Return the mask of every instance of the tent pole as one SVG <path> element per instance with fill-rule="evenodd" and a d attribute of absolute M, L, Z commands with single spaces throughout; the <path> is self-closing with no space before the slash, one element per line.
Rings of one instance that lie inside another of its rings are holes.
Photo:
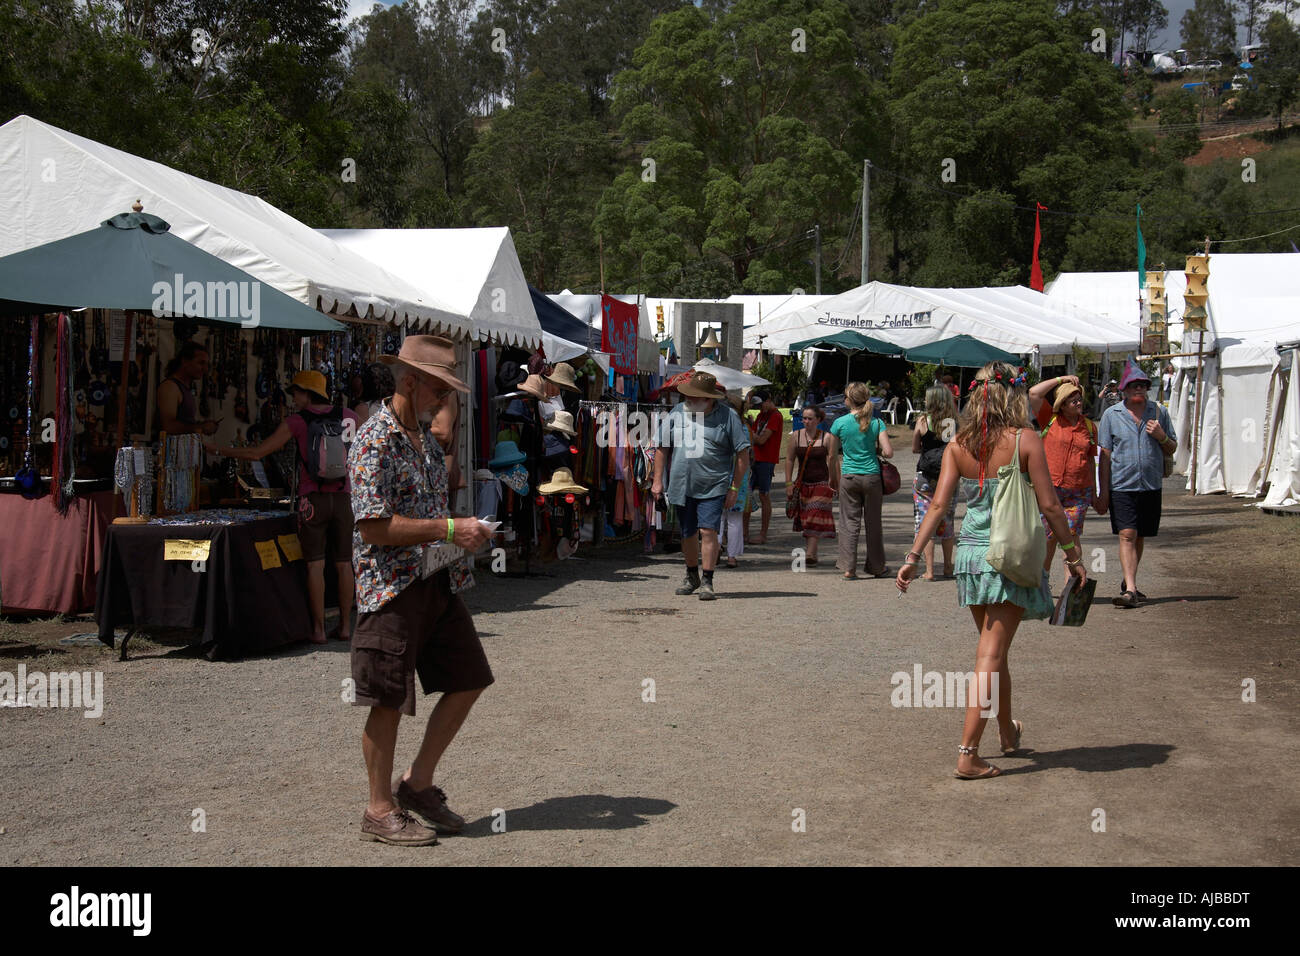
<path fill-rule="evenodd" d="M 1193 496 L 1198 493 L 1197 479 L 1201 425 L 1204 409 L 1206 390 L 1204 386 L 1203 377 L 1204 352 L 1203 345 L 1204 332 L 1200 331 L 1198 335 L 1197 392 L 1197 399 L 1195 407 L 1196 415 L 1194 422 L 1194 431 L 1192 449 L 1192 459 L 1191 482 Z"/>

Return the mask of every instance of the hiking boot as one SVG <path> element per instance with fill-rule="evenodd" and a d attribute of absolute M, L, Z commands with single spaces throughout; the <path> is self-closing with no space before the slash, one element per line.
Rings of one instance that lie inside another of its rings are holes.
<path fill-rule="evenodd" d="M 694 578 L 688 573 L 684 578 L 682 584 L 676 589 L 675 594 L 682 596 L 693 594 L 701 585 L 699 578 Z"/>
<path fill-rule="evenodd" d="M 423 791 L 415 791 L 406 780 L 401 780 L 393 790 L 394 799 L 402 809 L 417 815 L 441 834 L 454 834 L 460 832 L 465 824 L 465 820 L 447 807 L 445 791 L 435 785 Z"/>
<path fill-rule="evenodd" d="M 699 586 L 697 592 L 700 600 L 704 600 L 711 601 L 716 599 L 716 595 L 711 581 L 703 581 Z"/>
<path fill-rule="evenodd" d="M 420 824 L 404 810 L 399 808 L 381 819 L 372 818 L 367 811 L 363 816 L 361 840 L 372 842 L 380 842 L 397 846 L 426 846 L 437 845 L 436 832 Z"/>

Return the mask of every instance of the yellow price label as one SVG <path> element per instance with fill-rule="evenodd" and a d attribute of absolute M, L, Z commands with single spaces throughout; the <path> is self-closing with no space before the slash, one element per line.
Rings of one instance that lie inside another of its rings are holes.
<path fill-rule="evenodd" d="M 211 539 L 167 539 L 164 543 L 164 561 L 205 561 L 209 558 Z"/>
<path fill-rule="evenodd" d="M 262 570 L 266 570 L 281 567 L 280 557 L 274 539 L 260 542 L 253 542 L 261 561 Z"/>
<path fill-rule="evenodd" d="M 283 535 L 277 536 L 277 540 L 283 553 L 288 562 L 292 562 L 297 561 L 302 559 L 302 554 L 300 542 L 298 536 L 294 533 L 291 533 Z"/>

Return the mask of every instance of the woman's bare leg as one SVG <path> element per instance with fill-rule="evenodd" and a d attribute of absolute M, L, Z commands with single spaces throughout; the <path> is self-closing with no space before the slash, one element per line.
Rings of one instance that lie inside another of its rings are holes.
<path fill-rule="evenodd" d="M 1016 605 L 1005 603 L 970 608 L 980 631 L 975 672 L 977 681 L 970 687 L 962 734 L 962 746 L 978 749 L 987 718 L 980 715 L 984 710 L 979 701 L 981 688 L 990 689 L 993 674 L 997 675 L 998 704 L 997 717 L 1001 740 L 1009 744 L 1014 738 L 1014 728 L 1011 722 L 1011 683 L 1007 658 L 1010 645 L 1023 615 L 1023 609 Z M 967 774 L 983 772 L 989 766 L 983 758 L 976 755 L 958 754 L 957 770 Z"/>

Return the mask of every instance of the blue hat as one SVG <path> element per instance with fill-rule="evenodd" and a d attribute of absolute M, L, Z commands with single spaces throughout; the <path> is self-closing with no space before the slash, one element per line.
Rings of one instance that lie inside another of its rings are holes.
<path fill-rule="evenodd" d="M 514 441 L 502 441 L 497 444 L 494 450 L 494 456 L 488 463 L 489 469 L 500 470 L 526 461 L 526 457 L 518 448 Z"/>

